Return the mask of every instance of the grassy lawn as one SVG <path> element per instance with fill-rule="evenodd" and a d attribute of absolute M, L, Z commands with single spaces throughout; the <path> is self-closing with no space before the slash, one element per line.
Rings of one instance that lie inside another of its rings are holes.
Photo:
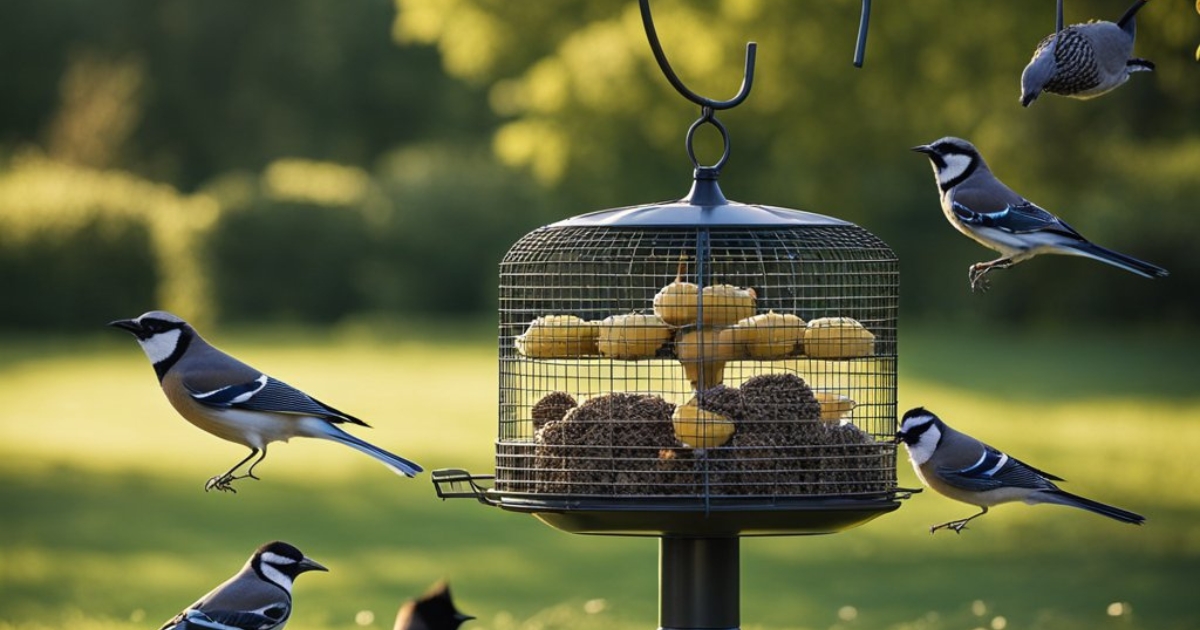
<path fill-rule="evenodd" d="M 441 502 L 425 475 L 406 481 L 348 449 L 305 439 L 273 447 L 257 482 L 243 482 L 237 495 L 203 493 L 203 482 L 245 455 L 241 448 L 203 434 L 176 416 L 160 393 L 143 356 L 132 341 L 114 332 L 111 336 L 37 343 L 7 338 L 0 349 L 0 630 L 153 628 L 238 568 L 255 546 L 269 539 L 287 539 L 332 570 L 299 579 L 291 629 L 391 628 L 396 607 L 440 577 L 450 579 L 461 608 L 478 617 L 467 629 L 653 628 L 657 619 L 657 540 L 570 536 L 525 517 L 464 500 Z M 1146 514 L 1150 521 L 1139 529 L 1071 509 L 1002 505 L 959 536 L 927 533 L 928 525 L 971 513 L 972 508 L 926 493 L 864 527 L 833 536 L 742 540 L 742 627 L 781 629 L 1191 629 L 1200 627 L 1200 603 L 1192 599 L 1200 569 L 1200 474 L 1194 464 L 1200 441 L 1200 406 L 1195 359 L 1186 352 L 1200 341 L 1189 335 L 1121 336 L 1105 331 L 971 339 L 961 332 L 905 331 L 900 340 L 900 408 L 925 405 L 957 426 L 1069 481 L 1068 490 Z M 497 394 L 494 329 L 487 322 L 433 329 L 345 327 L 330 331 L 220 331 L 210 341 L 376 426 L 356 433 L 433 469 L 447 467 L 491 472 Z M 901 484 L 918 483 L 904 462 Z"/>

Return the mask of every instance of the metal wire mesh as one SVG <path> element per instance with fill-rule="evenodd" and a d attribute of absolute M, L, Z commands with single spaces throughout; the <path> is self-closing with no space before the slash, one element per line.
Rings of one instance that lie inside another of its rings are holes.
<path fill-rule="evenodd" d="M 895 490 L 896 338 L 899 263 L 886 244 L 856 225 L 842 224 L 783 227 L 709 227 L 631 228 L 599 226 L 546 226 L 517 241 L 501 263 L 499 289 L 499 347 L 500 395 L 495 492 L 536 497 L 879 497 Z M 667 324 L 654 309 L 655 297 L 671 283 L 694 284 L 694 295 L 683 290 L 674 302 L 688 314 Z M 764 314 L 795 316 L 803 320 L 795 330 L 771 329 L 796 323 L 764 319 Z"/>

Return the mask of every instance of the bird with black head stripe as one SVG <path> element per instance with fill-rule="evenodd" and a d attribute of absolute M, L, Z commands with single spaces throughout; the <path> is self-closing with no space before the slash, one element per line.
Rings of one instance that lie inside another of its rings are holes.
<path fill-rule="evenodd" d="M 292 588 L 295 580 L 300 574 L 310 571 L 327 571 L 326 567 L 307 557 L 295 547 L 283 541 L 275 541 L 263 545 L 257 549 L 239 572 L 186 608 L 162 626 L 161 630 L 282 630 L 289 620 L 292 610 Z"/>
<path fill-rule="evenodd" d="M 931 161 L 939 189 L 942 211 L 953 227 L 978 243 L 1002 254 L 999 259 L 970 265 L 968 277 L 972 290 L 987 290 L 986 274 L 995 269 L 1003 269 L 1042 254 L 1057 254 L 1087 257 L 1147 278 L 1165 277 L 1170 273 L 1165 269 L 1092 243 L 1066 223 L 1009 188 L 994 176 L 978 150 L 968 141 L 954 137 L 945 137 L 931 143 L 915 147 L 911 150 L 925 154 Z"/>
<path fill-rule="evenodd" d="M 206 490 L 237 491 L 231 486 L 234 481 L 245 478 L 258 479 L 253 470 L 266 457 L 268 444 L 296 437 L 321 438 L 339 443 L 371 456 L 398 474 L 411 477 L 423 470 L 419 465 L 349 434 L 336 425 L 350 424 L 368 427 L 362 420 L 334 408 L 238 360 L 208 344 L 186 321 L 166 311 L 151 311 L 133 319 L 112 321 L 109 325 L 132 333 L 152 363 L 166 398 L 179 414 L 196 426 L 216 436 L 252 449 L 250 454 L 225 473 L 212 477 L 205 485 Z M 243 475 L 236 472 L 251 459 L 255 459 Z"/>
<path fill-rule="evenodd" d="M 990 507 L 1000 504 L 1019 501 L 1029 504 L 1054 504 L 1083 509 L 1125 523 L 1140 525 L 1146 520 L 1141 515 L 1101 503 L 1061 490 L 1054 482 L 1063 479 L 1028 465 L 992 447 L 950 427 L 933 413 L 920 406 L 904 413 L 896 440 L 905 445 L 916 474 L 925 485 L 946 497 L 982 508 L 977 514 L 930 527 L 931 533 L 947 528 L 959 533 L 973 520 L 987 513 Z"/>

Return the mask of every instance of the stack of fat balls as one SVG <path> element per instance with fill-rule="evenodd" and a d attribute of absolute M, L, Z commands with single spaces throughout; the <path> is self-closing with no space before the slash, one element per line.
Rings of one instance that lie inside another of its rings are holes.
<path fill-rule="evenodd" d="M 801 496 L 886 493 L 893 464 L 889 450 L 848 420 L 857 403 L 839 391 L 814 391 L 805 380 L 777 360 L 849 361 L 874 357 L 876 336 L 855 318 L 835 314 L 806 321 L 794 312 L 758 311 L 756 290 L 718 281 L 705 287 L 687 280 L 687 256 L 680 256 L 673 278 L 656 293 L 646 311 L 615 314 L 594 322 L 563 313 L 539 316 L 513 341 L 518 354 L 532 360 L 608 359 L 614 361 L 677 361 L 691 396 L 671 401 L 656 393 L 614 391 L 578 400 L 567 391 L 549 391 L 530 407 L 535 449 L 509 444 L 498 444 L 498 459 L 503 468 L 527 472 L 515 479 L 498 478 L 497 488 L 505 491 L 599 496 L 624 495 L 776 495 Z M 774 371 L 755 375 L 736 386 L 725 385 L 727 363 L 750 361 Z"/>

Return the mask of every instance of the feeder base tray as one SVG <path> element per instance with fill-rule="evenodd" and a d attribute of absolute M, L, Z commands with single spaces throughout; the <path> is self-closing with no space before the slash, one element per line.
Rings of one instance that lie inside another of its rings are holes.
<path fill-rule="evenodd" d="M 574 500 L 552 501 L 503 496 L 495 504 L 503 509 L 530 514 L 550 526 L 569 533 L 607 535 L 717 537 L 742 536 L 810 535 L 835 533 L 858 526 L 899 507 L 896 499 L 789 499 L 764 502 L 760 499 L 747 500 L 711 499 L 706 503 L 702 500 L 690 499 L 685 501 L 663 500 L 656 501 L 606 500 L 586 501 Z"/>

